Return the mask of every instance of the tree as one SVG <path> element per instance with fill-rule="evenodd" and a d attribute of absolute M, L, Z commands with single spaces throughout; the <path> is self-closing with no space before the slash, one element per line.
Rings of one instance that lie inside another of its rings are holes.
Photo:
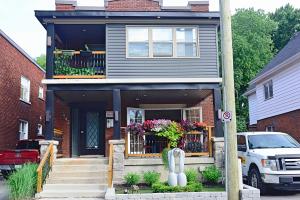
<path fill-rule="evenodd" d="M 257 11 L 253 9 L 239 9 L 232 18 L 233 40 L 234 73 L 236 94 L 237 125 L 238 132 L 247 130 L 248 114 L 248 104 L 247 99 L 241 95 L 246 92 L 250 80 L 254 78 L 259 71 L 267 64 L 274 55 L 274 47 L 272 39 L 272 34 L 276 29 L 277 25 L 264 11 L 260 10 Z"/>
<path fill-rule="evenodd" d="M 36 61 L 39 66 L 45 70 L 46 70 L 46 55 L 43 54 L 41 55 L 40 56 L 36 58 Z"/>
<path fill-rule="evenodd" d="M 288 4 L 287 5 L 282 7 L 278 9 L 273 13 L 270 14 L 271 19 L 272 19 L 278 23 L 278 27 L 276 31 L 274 32 L 273 39 L 275 46 L 275 47 L 278 51 L 282 49 L 288 42 L 293 35 L 297 32 L 300 31 L 300 9 L 295 9 L 292 5 Z"/>

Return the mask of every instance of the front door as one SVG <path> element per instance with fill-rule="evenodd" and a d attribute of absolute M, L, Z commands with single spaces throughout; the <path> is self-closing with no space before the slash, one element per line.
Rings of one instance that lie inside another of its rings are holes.
<path fill-rule="evenodd" d="M 80 111 L 80 132 L 79 130 L 80 138 L 79 146 L 80 148 L 80 154 L 83 155 L 104 155 L 104 145 L 105 147 L 104 139 L 105 141 L 104 133 L 105 127 L 104 114 L 100 110 L 90 109 L 84 109 Z"/>

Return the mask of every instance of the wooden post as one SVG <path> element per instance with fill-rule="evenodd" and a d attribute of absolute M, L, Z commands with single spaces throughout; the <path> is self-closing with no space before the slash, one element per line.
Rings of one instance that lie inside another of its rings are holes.
<path fill-rule="evenodd" d="M 113 144 L 110 144 L 109 153 L 109 159 L 108 174 L 108 187 L 111 188 L 112 188 L 113 184 Z"/>
<path fill-rule="evenodd" d="M 128 134 L 131 134 L 129 132 L 125 132 L 125 158 L 128 159 L 128 149 L 129 151 L 128 146 L 130 143 L 131 142 L 127 140 L 129 140 Z"/>
<path fill-rule="evenodd" d="M 54 24 L 52 23 L 47 23 L 47 36 L 46 61 L 46 79 L 52 79 L 54 74 L 54 59 L 55 41 L 55 31 Z"/>
<path fill-rule="evenodd" d="M 208 144 L 209 156 L 212 157 L 213 156 L 212 153 L 212 128 L 210 125 L 208 128 Z"/>

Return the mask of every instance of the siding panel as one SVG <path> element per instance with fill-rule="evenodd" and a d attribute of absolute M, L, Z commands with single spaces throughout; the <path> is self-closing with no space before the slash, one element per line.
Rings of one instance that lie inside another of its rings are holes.
<path fill-rule="evenodd" d="M 216 26 L 212 25 L 199 25 L 200 58 L 133 58 L 126 58 L 126 25 L 122 24 L 107 24 L 107 76 L 109 78 L 148 78 L 161 77 L 174 78 L 178 77 L 193 78 L 215 78 L 219 77 L 218 71 L 217 60 L 216 30 Z"/>

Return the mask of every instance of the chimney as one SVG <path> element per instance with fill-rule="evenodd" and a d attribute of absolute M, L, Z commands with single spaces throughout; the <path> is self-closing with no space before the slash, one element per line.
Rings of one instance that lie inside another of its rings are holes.
<path fill-rule="evenodd" d="M 163 2 L 163 0 L 105 0 L 105 10 L 108 11 L 161 11 L 161 7 Z"/>
<path fill-rule="evenodd" d="M 75 10 L 75 8 L 77 5 L 77 0 L 55 0 L 56 10 L 57 11 L 66 11 Z"/>
<path fill-rule="evenodd" d="M 194 12 L 209 12 L 209 1 L 189 1 L 188 3 L 188 7 L 190 7 L 191 11 Z"/>

